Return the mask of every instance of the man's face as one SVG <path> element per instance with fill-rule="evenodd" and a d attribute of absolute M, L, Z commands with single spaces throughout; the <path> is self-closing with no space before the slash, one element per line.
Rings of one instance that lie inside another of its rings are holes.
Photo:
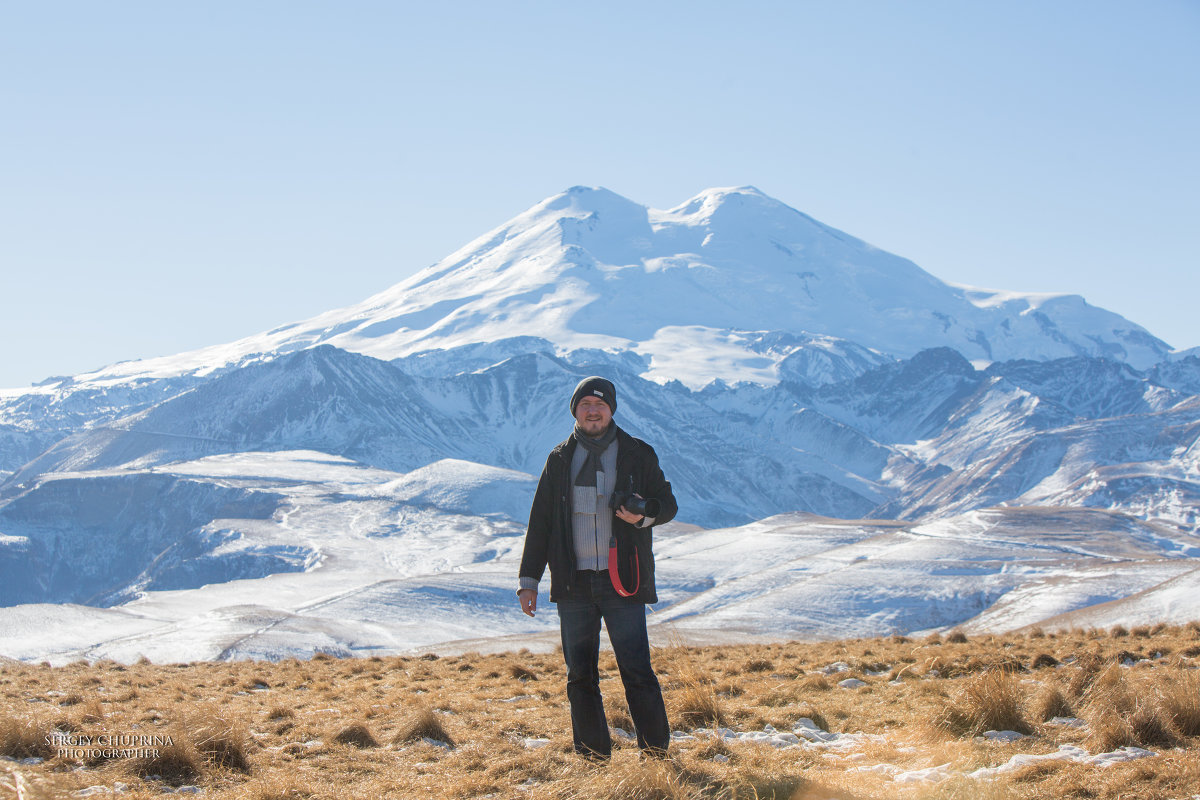
<path fill-rule="evenodd" d="M 603 434 L 610 424 L 612 417 L 612 413 L 608 405 L 598 397 L 592 396 L 584 396 L 576 405 L 575 418 L 581 430 L 589 437 L 597 437 Z"/>

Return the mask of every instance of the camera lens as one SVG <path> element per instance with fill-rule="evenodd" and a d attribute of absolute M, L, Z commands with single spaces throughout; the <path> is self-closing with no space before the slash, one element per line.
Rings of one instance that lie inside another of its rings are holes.
<path fill-rule="evenodd" d="M 650 517 L 657 517 L 661 510 L 661 505 L 659 501 L 655 499 L 631 498 L 625 507 L 632 513 Z"/>

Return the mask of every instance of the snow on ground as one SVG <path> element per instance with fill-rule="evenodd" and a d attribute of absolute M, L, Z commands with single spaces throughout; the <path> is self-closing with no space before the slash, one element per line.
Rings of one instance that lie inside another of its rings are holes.
<path fill-rule="evenodd" d="M 1106 627 L 1116 624 L 1135 625 L 1150 619 L 1173 624 L 1181 624 L 1200 618 L 1200 567 L 1196 567 L 1196 559 L 1190 559 L 1189 563 L 1193 568 L 1151 587 L 1128 596 L 1061 614 L 1044 620 L 1042 624 L 1049 627 Z M 1181 565 L 1171 564 L 1172 569 Z"/>
<path fill-rule="evenodd" d="M 237 530 L 239 546 L 264 547 L 283 544 L 311 552 L 308 570 L 170 591 L 151 591 L 119 607 L 105 609 L 41 604 L 0 609 L 0 653 L 23 659 L 63 662 L 82 657 L 131 661 L 143 656 L 155 661 L 282 657 L 324 650 L 348 655 L 393 652 L 449 640 L 557 628 L 552 605 L 534 621 L 518 613 L 512 597 L 524 529 L 501 512 L 504 491 L 528 497 L 530 476 L 462 462 L 439 462 L 406 475 L 368 468 L 342 458 L 304 451 L 218 456 L 152 470 L 230 486 L 249 485 L 287 497 L 270 520 L 219 520 L 220 527 Z M 455 489 L 437 492 L 429 488 L 444 481 Z"/>
<path fill-rule="evenodd" d="M 939 783 L 956 775 L 962 775 L 977 780 L 986 780 L 1042 761 L 1063 760 L 1104 768 L 1120 762 L 1158 756 L 1156 752 L 1128 745 L 1109 752 L 1093 754 L 1078 746 L 1061 744 L 1055 752 L 1043 754 L 1015 754 L 1002 764 L 963 773 L 954 769 L 950 763 L 915 769 L 908 769 L 892 763 L 859 764 L 848 768 L 851 772 L 874 773 L 900 784 Z M 673 731 L 672 741 L 678 743 L 709 739 L 769 746 L 782 750 L 801 749 L 861 761 L 866 756 L 856 751 L 865 744 L 887 742 L 887 736 L 876 734 L 828 732 L 808 718 L 802 718 L 794 724 L 791 732 L 782 732 L 769 725 L 758 731 L 736 731 L 726 728 L 697 729 L 691 732 Z M 988 731 L 981 738 L 1001 742 L 1033 738 L 1012 732 Z M 527 742 L 526 747 L 540 746 L 538 742 Z M 618 735 L 629 736 L 625 731 L 615 730 Z"/>
<path fill-rule="evenodd" d="M 656 543 L 656 563 L 668 605 L 658 611 L 657 620 L 685 630 L 696 625 L 759 633 L 768 628 L 788 637 L 873 636 L 958 625 L 978 630 L 1009 630 L 1055 615 L 1061 607 L 1076 609 L 1145 591 L 1198 568 L 1195 558 L 1163 558 L 1163 551 L 1122 531 L 1128 520 L 1089 512 L 1093 527 L 1111 521 L 1111 530 L 1093 529 L 1086 535 L 1067 528 L 1056 534 L 1031 523 L 1032 513 L 1016 509 L 965 515 L 926 525 L 832 520 L 805 515 L 784 515 L 737 528 L 668 538 Z M 1074 512 L 1053 510 L 1058 516 Z"/>
<path fill-rule="evenodd" d="M 780 749 L 795 748 L 829 751 L 850 751 L 867 742 L 882 742 L 887 737 L 877 734 L 851 733 L 834 733 L 826 731 L 818 726 L 809 718 L 803 718 L 795 723 L 791 732 L 781 732 L 768 724 L 760 731 L 739 732 L 726 728 L 698 729 L 690 733 L 675 731 L 672 735 L 672 741 L 690 741 L 703 738 L 712 738 L 733 742 L 746 742 L 769 745 Z"/>
<path fill-rule="evenodd" d="M 1155 752 L 1131 746 L 1122 747 L 1114 751 L 1092 755 L 1082 748 L 1071 745 L 1060 745 L 1056 752 L 1041 755 L 1027 754 L 1014 755 L 1005 763 L 996 767 L 981 768 L 968 774 L 971 778 L 982 779 L 1013 771 L 1038 762 L 1054 760 L 1063 760 L 1105 767 L 1121 762 L 1156 756 Z"/>
<path fill-rule="evenodd" d="M 532 475 L 455 460 L 439 461 L 408 473 L 389 472 L 313 451 L 221 455 L 143 470 L 116 470 L 123 475 L 179 476 L 227 488 L 255 489 L 283 499 L 267 519 L 216 519 L 204 527 L 233 535 L 216 539 L 215 548 L 282 549 L 306 555 L 295 571 L 169 590 L 147 591 L 113 608 L 41 604 L 0 608 L 0 655 L 59 664 L 79 658 L 166 661 L 284 657 L 325 651 L 347 655 L 526 646 L 552 647 L 558 630 L 554 605 L 544 600 L 535 619 L 520 614 L 514 596 L 528 503 L 536 481 Z M 652 636 L 705 642 L 884 635 L 950 627 L 997 631 L 1070 618 L 1097 625 L 1193 616 L 1200 562 L 1145 523 L 1092 509 L 989 509 L 927 524 L 838 520 L 790 513 L 734 528 L 709 530 L 674 523 L 655 530 L 656 571 L 660 602 L 650 612 Z"/>

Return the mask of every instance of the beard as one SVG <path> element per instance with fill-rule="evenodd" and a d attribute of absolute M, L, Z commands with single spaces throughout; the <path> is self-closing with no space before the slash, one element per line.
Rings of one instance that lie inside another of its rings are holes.
<path fill-rule="evenodd" d="M 581 431 L 589 437 L 594 438 L 603 435 L 611 423 L 611 419 L 607 420 L 599 419 L 585 419 L 577 422 Z"/>

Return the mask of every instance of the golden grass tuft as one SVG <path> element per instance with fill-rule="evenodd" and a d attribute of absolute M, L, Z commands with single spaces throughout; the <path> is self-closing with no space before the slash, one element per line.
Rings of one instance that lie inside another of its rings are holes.
<path fill-rule="evenodd" d="M 287 719 L 291 719 L 295 717 L 295 710 L 286 706 L 278 705 L 271 708 L 266 715 L 267 721 L 273 721 Z"/>
<path fill-rule="evenodd" d="M 673 701 L 671 718 L 675 720 L 675 724 L 691 728 L 725 726 L 728 722 L 720 700 L 713 686 L 705 684 L 688 683 L 671 695 Z"/>
<path fill-rule="evenodd" d="M 379 746 L 379 742 L 367 726 L 362 723 L 352 723 L 339 730 L 332 738 L 333 742 L 360 748 L 373 748 Z"/>
<path fill-rule="evenodd" d="M 1195 687 L 1195 677 L 1185 672 L 1160 681 L 1158 687 L 1150 686 L 1145 671 L 1125 669 L 1114 663 L 1097 676 L 1087 691 L 1084 701 L 1084 714 L 1089 726 L 1088 742 L 1094 747 L 1107 750 L 1125 746 L 1172 747 L 1177 743 L 1179 735 L 1185 735 L 1175 713 L 1189 704 L 1188 683 Z M 1171 690 L 1174 685 L 1184 687 L 1177 693 Z M 1191 703 L 1200 704 L 1200 700 L 1190 699 Z M 1187 719 L 1186 709 L 1182 718 Z"/>
<path fill-rule="evenodd" d="M 803 700 L 805 693 L 801 688 L 793 684 L 783 684 L 776 686 L 772 686 L 760 696 L 758 701 L 760 705 L 777 708 L 797 704 Z"/>
<path fill-rule="evenodd" d="M 781 775 L 752 773 L 742 777 L 729 788 L 729 797 L 733 800 L 806 800 L 806 798 L 831 797 L 822 789 L 811 793 L 807 791 L 808 783 L 803 777 L 796 775 Z"/>
<path fill-rule="evenodd" d="M 1017 783 L 1029 783 L 1042 780 L 1056 773 L 1066 765 L 1063 760 L 1052 759 L 1029 764 L 1014 771 L 1012 780 Z"/>
<path fill-rule="evenodd" d="M 299 786 L 292 782 L 256 787 L 252 794 L 246 795 L 254 800 L 308 800 L 316 796 L 307 787 Z"/>
<path fill-rule="evenodd" d="M 530 681 L 537 681 L 538 677 L 536 673 L 522 665 L 514 664 L 509 667 L 509 675 L 513 678 L 523 682 Z"/>
<path fill-rule="evenodd" d="M 423 707 L 414 711 L 403 721 L 399 730 L 393 738 L 393 744 L 404 744 L 418 742 L 424 739 L 429 739 L 442 742 L 452 747 L 456 747 L 455 741 L 446 729 L 438 715 L 431 708 Z"/>
<path fill-rule="evenodd" d="M 172 743 L 155 749 L 155 754 L 146 757 L 130 760 L 127 764 L 128 772 L 143 778 L 156 777 L 172 787 L 196 783 L 203 776 L 202 757 L 189 742 L 181 737 L 173 737 Z"/>
<path fill-rule="evenodd" d="M 79 717 L 81 723 L 86 724 L 93 724 L 98 723 L 104 720 L 106 716 L 103 704 L 97 699 L 92 699 L 84 704 Z M 128 699 L 136 699 L 136 693 L 134 697 Z"/>
<path fill-rule="evenodd" d="M 626 708 L 620 708 L 607 712 L 607 719 L 610 727 L 622 730 L 631 733 L 635 730 L 635 726 Z"/>
<path fill-rule="evenodd" d="M 1061 662 L 1051 654 L 1042 652 L 1035 656 L 1030 663 L 1029 670 L 1035 670 L 1051 667 L 1057 667 Z"/>
<path fill-rule="evenodd" d="M 576 778 L 563 796 L 569 800 L 693 800 L 696 796 L 689 785 L 681 778 L 677 770 L 668 763 L 655 761 L 634 764 L 614 763 L 605 768 L 593 770 Z"/>
<path fill-rule="evenodd" d="M 1200 676 L 1194 671 L 1179 671 L 1174 674 L 1158 688 L 1158 703 L 1165 716 L 1180 736 L 1189 737 L 1200 736 Z"/>
<path fill-rule="evenodd" d="M 1097 752 L 1108 752 L 1121 747 L 1136 745 L 1137 740 L 1133 730 L 1127 718 L 1114 709 L 1103 709 L 1089 716 L 1087 743 Z"/>
<path fill-rule="evenodd" d="M 1056 685 L 1049 685 L 1043 687 L 1034 698 L 1031 709 L 1031 714 L 1034 719 L 1041 722 L 1046 722 L 1056 717 L 1073 717 L 1075 712 L 1063 689 Z"/>
<path fill-rule="evenodd" d="M 1110 658 L 1113 663 L 1123 665 L 1134 664 L 1144 659 L 1144 657 L 1141 653 L 1123 649 L 1119 651 Z"/>
<path fill-rule="evenodd" d="M 799 679 L 799 685 L 801 689 L 808 691 L 830 691 L 833 685 L 826 676 L 819 674 L 809 674 Z"/>
<path fill-rule="evenodd" d="M 247 773 L 251 771 L 249 755 L 249 738 L 245 732 L 237 727 L 220 724 L 202 728 L 194 733 L 196 737 L 196 747 L 206 761 L 217 767 Z"/>
<path fill-rule="evenodd" d="M 1138 704 L 1128 721 L 1138 744 L 1147 747 L 1171 747 L 1176 744 L 1177 738 L 1171 730 L 1167 719 L 1158 705 L 1152 702 L 1144 702 Z"/>
<path fill-rule="evenodd" d="M 21 718 L 11 715 L 0 716 L 0 756 L 19 760 L 27 758 L 48 758 L 54 753 L 46 739 L 51 730 L 50 726 L 28 718 Z"/>
<path fill-rule="evenodd" d="M 675 728 L 684 727 L 693 728 L 727 726 L 729 721 L 717 689 L 708 673 L 697 668 L 691 648 L 677 644 L 660 652 L 660 672 L 673 678 L 664 688 L 664 699 L 667 705 L 668 717 Z"/>
<path fill-rule="evenodd" d="M 1032 733 L 1032 729 L 1026 719 L 1022 710 L 1022 693 L 1019 685 L 1010 675 L 998 670 L 983 673 L 971 679 L 950 704 L 935 715 L 932 720 L 934 726 L 959 737 L 978 735 L 990 730 L 1011 730 L 1027 734 Z"/>
<path fill-rule="evenodd" d="M 1098 678 L 1104 666 L 1105 660 L 1095 652 L 1088 652 L 1079 657 L 1076 661 L 1068 685 L 1068 691 L 1071 696 L 1078 699 L 1084 696 L 1092 687 Z"/>
<path fill-rule="evenodd" d="M 624 761 L 615 759 L 612 763 L 603 767 L 593 767 L 572 775 L 567 786 L 551 796 L 572 800 L 819 800 L 855 800 L 853 795 L 815 785 L 793 771 L 795 766 L 781 770 L 761 764 L 736 773 L 694 766 L 683 766 L 672 759 L 658 760 Z M 715 755 L 730 755 L 730 751 L 721 742 L 705 742 L 701 751 L 709 758 Z"/>

